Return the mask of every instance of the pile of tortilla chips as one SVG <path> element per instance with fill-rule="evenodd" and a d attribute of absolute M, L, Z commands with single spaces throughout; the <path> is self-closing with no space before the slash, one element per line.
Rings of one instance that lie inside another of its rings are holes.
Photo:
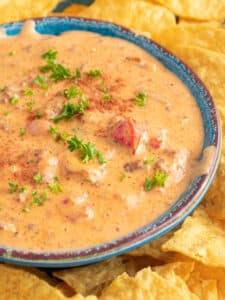
<path fill-rule="evenodd" d="M 186 219 L 180 228 L 141 248 L 121 256 L 89 266 L 56 271 L 48 274 L 37 269 L 0 264 L 0 300 L 26 299 L 51 300 L 57 299 L 90 300 L 130 300 L 164 300 L 191 299 L 210 300 L 225 299 L 225 151 L 225 139 L 223 139 L 223 146 L 220 166 L 214 182 L 202 203 L 191 216 Z M 71 15 L 111 21 L 131 28 L 138 32 L 146 35 L 169 49 L 182 59 L 198 74 L 210 91 L 214 98 L 221 116 L 222 126 L 225 133 L 225 29 L 223 25 L 225 17 L 225 0 L 119 0 L 97 0 L 88 7 L 74 4 L 70 6 L 61 13 L 50 13 L 59 0 L 0 0 L 0 23 L 37 16 L 54 15 Z"/>

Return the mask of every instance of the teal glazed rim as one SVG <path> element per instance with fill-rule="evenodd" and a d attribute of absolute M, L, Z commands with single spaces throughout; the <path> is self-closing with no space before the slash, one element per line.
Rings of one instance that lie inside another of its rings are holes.
<path fill-rule="evenodd" d="M 43 34 L 58 35 L 66 31 L 73 30 L 80 30 L 94 32 L 102 35 L 124 39 L 138 46 L 154 57 L 179 78 L 187 87 L 192 94 L 200 110 L 203 121 L 204 129 L 204 145 L 199 159 L 201 159 L 204 149 L 209 146 L 214 145 L 215 149 L 208 174 L 197 177 L 187 189 L 180 197 L 167 211 L 154 221 L 124 236 L 106 243 L 87 248 L 64 251 L 43 252 L 37 251 L 29 251 L 11 248 L 0 244 L 0 261 L 17 264 L 53 268 L 68 267 L 88 264 L 93 263 L 130 251 L 147 243 L 161 236 L 182 222 L 196 208 L 203 198 L 211 184 L 218 168 L 221 150 L 221 139 L 222 137 L 219 116 L 211 95 L 203 83 L 193 71 L 189 67 L 173 54 L 148 38 L 123 27 L 112 23 L 89 19 L 70 17 L 48 17 L 34 19 L 37 32 Z M 17 35 L 20 31 L 24 21 L 2 24 L 8 36 Z"/>

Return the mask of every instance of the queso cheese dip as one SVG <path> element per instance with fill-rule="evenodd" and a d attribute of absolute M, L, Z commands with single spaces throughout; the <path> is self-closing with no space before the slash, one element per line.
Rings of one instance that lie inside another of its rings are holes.
<path fill-rule="evenodd" d="M 46 251 L 76 249 L 91 246 L 117 238 L 149 223 L 166 211 L 186 189 L 191 180 L 195 164 L 202 149 L 204 132 L 200 112 L 193 97 L 183 83 L 156 60 L 140 48 L 124 40 L 106 37 L 87 32 L 67 32 L 59 36 L 40 35 L 34 32 L 34 22 L 27 22 L 19 36 L 7 37 L 2 34 L 0 40 L 0 137 L 1 141 L 0 156 L 0 240 L 2 245 L 21 249 Z"/>

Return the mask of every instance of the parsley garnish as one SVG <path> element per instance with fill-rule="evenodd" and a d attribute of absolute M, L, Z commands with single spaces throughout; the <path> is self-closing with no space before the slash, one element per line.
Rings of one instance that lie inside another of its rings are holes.
<path fill-rule="evenodd" d="M 69 87 L 69 88 L 64 90 L 64 95 L 65 95 L 67 99 L 76 98 L 78 96 L 82 96 L 82 93 L 78 86 L 72 85 L 74 86 Z"/>
<path fill-rule="evenodd" d="M 51 191 L 52 192 L 56 194 L 62 192 L 62 187 L 57 183 L 59 182 L 52 182 L 54 183 L 49 183 L 49 187 Z"/>
<path fill-rule="evenodd" d="M 143 161 L 145 165 L 149 164 L 154 161 L 155 158 L 153 154 L 149 155 L 146 159 L 143 160 L 145 161 Z"/>
<path fill-rule="evenodd" d="M 57 56 L 58 52 L 51 49 L 50 48 L 47 52 L 42 55 L 42 59 L 43 58 L 47 60 L 55 60 Z"/>
<path fill-rule="evenodd" d="M 80 158 L 83 162 L 87 163 L 88 161 L 92 160 L 96 157 L 97 158 L 99 163 L 102 164 L 106 162 L 103 157 L 103 154 L 99 151 L 96 149 L 95 145 L 89 142 L 88 143 L 84 143 L 81 139 L 80 141 L 76 135 L 75 134 L 72 138 L 67 141 L 68 143 L 68 149 L 72 152 L 76 150 L 79 150 L 81 155 Z"/>
<path fill-rule="evenodd" d="M 0 87 L 0 92 L 4 92 L 5 91 L 5 87 Z"/>
<path fill-rule="evenodd" d="M 40 174 L 41 173 L 38 173 L 34 175 L 33 178 L 34 179 L 36 183 L 43 183 L 43 179 Z"/>
<path fill-rule="evenodd" d="M 36 103 L 35 100 L 30 100 L 32 101 L 27 102 L 27 104 L 29 112 L 32 112 L 33 108 L 33 107 L 35 104 Z"/>
<path fill-rule="evenodd" d="M 12 193 L 13 193 L 17 191 L 19 187 L 17 183 L 13 182 L 10 182 L 8 183 L 9 187 L 9 192 Z"/>
<path fill-rule="evenodd" d="M 90 70 L 88 74 L 89 76 L 94 77 L 101 77 L 102 74 L 101 74 L 100 70 L 96 69 L 92 70 Z"/>
<path fill-rule="evenodd" d="M 20 128 L 19 131 L 20 136 L 25 136 L 26 133 L 24 129 Z"/>
<path fill-rule="evenodd" d="M 43 206 L 44 205 L 44 201 L 39 197 L 37 195 L 37 191 L 36 190 L 32 192 L 33 202 L 32 204 L 36 204 L 40 206 Z"/>
<path fill-rule="evenodd" d="M 40 70 L 45 73 L 51 71 L 52 73 L 50 77 L 53 82 L 57 82 L 61 80 L 67 79 L 72 77 L 71 72 L 68 68 L 66 68 L 62 65 L 57 63 L 56 61 L 57 51 L 55 51 L 51 49 L 49 49 L 48 52 L 45 53 L 41 56 L 47 61 L 47 65 L 40 67 Z"/>
<path fill-rule="evenodd" d="M 163 187 L 168 176 L 169 175 L 165 173 L 158 170 L 157 170 L 153 178 L 150 178 L 148 177 L 145 179 L 144 188 L 145 191 L 149 191 L 154 188 L 154 187 L 159 186 Z"/>
<path fill-rule="evenodd" d="M 88 100 L 84 99 L 82 101 L 76 105 L 75 105 L 72 103 L 68 103 L 64 104 L 62 111 L 57 117 L 53 118 L 53 121 L 56 123 L 64 119 L 66 120 L 70 120 L 74 115 L 79 114 L 84 112 L 84 109 L 89 107 L 89 103 Z"/>
<path fill-rule="evenodd" d="M 38 112 L 36 116 L 36 119 L 41 119 L 43 117 L 43 113 L 42 112 Z"/>
<path fill-rule="evenodd" d="M 13 98 L 12 96 L 9 100 L 10 104 L 14 105 L 18 103 L 19 99 L 18 101 L 18 98 L 17 98 L 13 96 Z"/>
<path fill-rule="evenodd" d="M 5 116 L 8 116 L 9 112 L 7 111 L 5 112 L 3 112 L 4 117 Z"/>
<path fill-rule="evenodd" d="M 76 68 L 75 73 L 75 77 L 76 79 L 80 79 L 81 77 L 81 72 L 79 68 Z"/>
<path fill-rule="evenodd" d="M 51 127 L 53 126 L 50 127 L 48 132 L 53 136 L 54 140 L 57 140 L 58 138 L 58 133 L 59 127 Z"/>
<path fill-rule="evenodd" d="M 43 89 L 48 89 L 47 78 L 47 77 L 43 75 L 44 76 L 42 76 L 38 74 L 34 79 L 33 82 L 34 84 L 38 85 Z"/>
<path fill-rule="evenodd" d="M 23 92 L 24 94 L 24 96 L 33 96 L 33 91 L 29 88 L 24 88 Z"/>
<path fill-rule="evenodd" d="M 107 102 L 111 100 L 111 96 L 108 94 L 104 94 L 102 98 L 102 100 Z"/>
<path fill-rule="evenodd" d="M 139 106 L 143 107 L 146 103 L 147 98 L 147 94 L 143 92 L 139 92 L 136 96 L 134 100 L 134 103 Z"/>

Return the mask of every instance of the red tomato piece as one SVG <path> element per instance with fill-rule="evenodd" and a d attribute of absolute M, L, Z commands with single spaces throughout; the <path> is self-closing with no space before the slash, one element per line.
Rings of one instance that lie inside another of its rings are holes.
<path fill-rule="evenodd" d="M 141 132 L 135 120 L 129 118 L 129 119 L 124 120 L 119 122 L 115 127 L 112 132 L 112 136 L 115 141 L 132 149 L 133 150 L 135 150 L 137 147 L 139 143 L 141 136 Z"/>
<path fill-rule="evenodd" d="M 151 147 L 155 149 L 159 149 L 161 145 L 161 144 L 160 140 L 156 137 L 154 137 L 150 139 L 150 143 Z"/>

